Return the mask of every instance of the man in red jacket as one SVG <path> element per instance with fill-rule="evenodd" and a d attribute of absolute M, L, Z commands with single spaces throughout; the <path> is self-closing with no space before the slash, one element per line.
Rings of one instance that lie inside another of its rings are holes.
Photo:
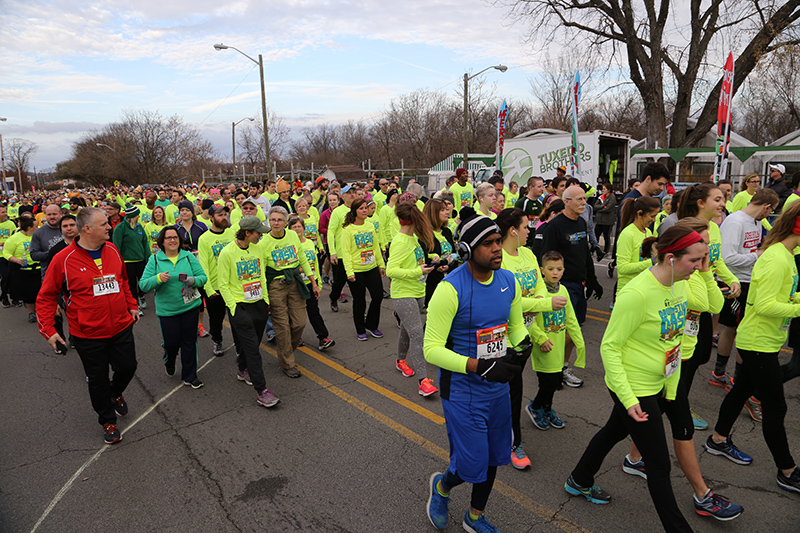
<path fill-rule="evenodd" d="M 105 444 L 114 444 L 122 439 L 116 424 L 116 415 L 125 416 L 129 410 L 122 394 L 134 375 L 137 366 L 132 328 L 138 320 L 138 302 L 132 295 L 129 287 L 124 260 L 116 247 L 107 241 L 110 228 L 106 214 L 99 208 L 84 208 L 78 213 L 76 222 L 79 236 L 66 248 L 53 257 L 36 302 L 40 306 L 39 330 L 54 350 L 61 353 L 65 351 L 64 339 L 55 331 L 54 322 L 57 295 L 63 291 L 70 332 L 86 373 L 92 405 L 103 428 Z M 109 381 L 109 365 L 114 372 L 113 379 Z"/>

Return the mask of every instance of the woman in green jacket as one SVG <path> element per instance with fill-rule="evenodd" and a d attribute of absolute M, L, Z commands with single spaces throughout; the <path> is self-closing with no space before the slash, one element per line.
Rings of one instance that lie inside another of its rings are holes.
<path fill-rule="evenodd" d="M 196 389 L 203 386 L 197 375 L 197 358 L 196 329 L 202 301 L 198 289 L 206 283 L 207 277 L 199 262 L 191 252 L 182 249 L 183 240 L 175 227 L 169 226 L 162 229 L 157 238 L 160 251 L 151 257 L 147 263 L 139 285 L 144 292 L 155 291 L 156 314 L 159 318 L 165 350 L 164 361 L 167 375 L 171 376 L 175 375 L 175 363 L 179 349 L 181 351 L 181 374 L 184 384 Z"/>

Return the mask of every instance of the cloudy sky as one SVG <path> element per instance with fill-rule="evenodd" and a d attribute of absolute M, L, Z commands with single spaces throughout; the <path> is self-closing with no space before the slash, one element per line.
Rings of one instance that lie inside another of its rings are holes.
<path fill-rule="evenodd" d="M 525 24 L 512 24 L 505 11 L 481 0 L 405 0 L 401 3 L 376 0 L 240 0 L 121 0 L 98 2 L 86 0 L 0 0 L 0 79 L 0 118 L 0 132 L 6 139 L 18 137 L 34 141 L 41 147 L 33 163 L 42 170 L 70 157 L 72 144 L 84 133 L 119 119 L 124 109 L 152 109 L 166 116 L 177 114 L 200 129 L 224 157 L 230 157 L 230 122 L 259 113 L 260 105 L 258 66 L 233 50 L 215 51 L 214 42 L 234 46 L 254 57 L 263 53 L 269 105 L 296 131 L 310 124 L 372 117 L 383 109 L 393 97 L 420 88 L 443 89 L 455 96 L 464 72 L 475 72 L 498 62 L 510 66 L 505 74 L 492 70 L 486 81 L 496 82 L 498 97 L 529 98 L 529 81 L 542 57 L 524 44 Z"/>

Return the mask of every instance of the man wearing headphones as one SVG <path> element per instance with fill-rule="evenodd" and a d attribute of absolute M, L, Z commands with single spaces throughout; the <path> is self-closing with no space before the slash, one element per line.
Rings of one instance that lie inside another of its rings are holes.
<path fill-rule="evenodd" d="M 512 443 L 510 392 L 508 382 L 520 374 L 525 360 L 530 353 L 530 342 L 523 322 L 520 289 L 511 272 L 501 269 L 502 257 L 501 234 L 497 225 L 488 217 L 476 215 L 471 206 L 461 209 L 462 221 L 458 229 L 458 253 L 463 264 L 447 276 L 437 287 L 429 303 L 423 353 L 427 361 L 440 367 L 440 391 L 450 447 L 451 464 L 445 474 L 435 472 L 430 478 L 427 514 L 436 529 L 445 529 L 448 519 L 449 491 L 463 482 L 473 483 L 471 504 L 463 519 L 463 526 L 468 531 L 495 530 L 483 515 L 498 467 L 509 463 Z"/>

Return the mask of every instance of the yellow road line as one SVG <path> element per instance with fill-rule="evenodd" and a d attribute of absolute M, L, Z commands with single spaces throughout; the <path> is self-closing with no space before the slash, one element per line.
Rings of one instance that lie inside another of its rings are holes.
<path fill-rule="evenodd" d="M 602 314 L 609 315 L 610 317 L 611 313 L 611 312 L 606 311 L 593 308 L 587 308 L 588 311 L 591 311 L 596 312 Z"/>
<path fill-rule="evenodd" d="M 602 318 L 593 316 L 587 313 L 587 318 L 591 318 L 595 320 L 600 321 L 607 323 L 610 321 L 607 319 Z M 591 311 L 589 310 L 588 310 L 586 311 Z"/>

